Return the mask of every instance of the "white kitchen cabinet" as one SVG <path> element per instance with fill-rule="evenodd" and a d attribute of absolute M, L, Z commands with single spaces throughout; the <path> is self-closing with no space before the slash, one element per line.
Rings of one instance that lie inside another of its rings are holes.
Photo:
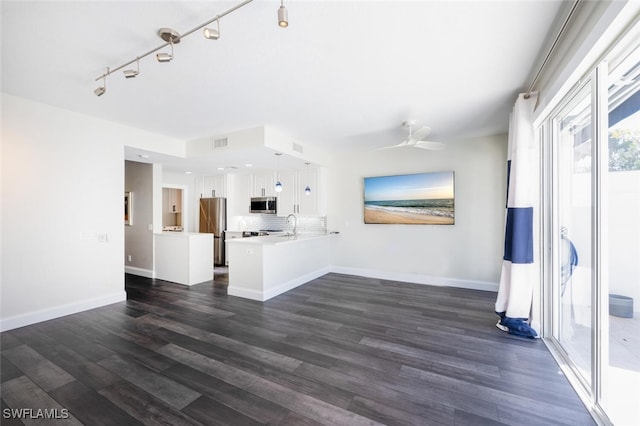
<path fill-rule="evenodd" d="M 276 196 L 275 188 L 276 178 L 274 172 L 267 172 L 269 173 L 253 174 L 251 177 L 250 197 L 272 196 Z"/>
<path fill-rule="evenodd" d="M 223 197 L 227 197 L 227 175 L 221 174 L 222 175 L 217 175 L 198 177 L 196 181 L 196 190 L 201 198 Z"/>
<path fill-rule="evenodd" d="M 301 170 L 285 171 L 280 173 L 280 179 L 283 186 L 282 192 L 278 194 L 278 216 L 285 216 L 291 213 L 312 216 L 322 216 L 326 215 L 326 185 L 325 170 L 322 168 L 306 168 Z M 308 196 L 305 192 L 305 189 L 308 185 L 311 190 Z"/>

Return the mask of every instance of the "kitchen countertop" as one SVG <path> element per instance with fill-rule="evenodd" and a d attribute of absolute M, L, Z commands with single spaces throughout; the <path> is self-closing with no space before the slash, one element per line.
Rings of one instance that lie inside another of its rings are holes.
<path fill-rule="evenodd" d="M 300 233 L 296 236 L 286 233 L 279 233 L 262 236 L 255 236 L 244 238 L 239 238 L 227 241 L 231 244 L 251 244 L 272 245 L 276 245 L 292 243 L 311 240 L 312 239 L 332 237 L 340 234 L 336 232 L 330 232 L 326 233 Z"/>
<path fill-rule="evenodd" d="M 163 236 L 184 237 L 203 236 L 210 235 L 214 235 L 210 233 L 185 232 L 173 231 L 161 231 L 163 232 L 155 233 L 154 235 L 159 236 Z"/>

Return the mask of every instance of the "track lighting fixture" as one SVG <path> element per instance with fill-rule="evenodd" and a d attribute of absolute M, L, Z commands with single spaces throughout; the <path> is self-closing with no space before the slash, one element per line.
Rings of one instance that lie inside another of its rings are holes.
<path fill-rule="evenodd" d="M 132 78 L 139 75 L 139 60 L 155 53 L 159 62 L 170 62 L 173 58 L 173 45 L 179 43 L 181 39 L 201 29 L 205 38 L 209 39 L 216 40 L 220 37 L 220 30 L 219 19 L 231 13 L 252 2 L 254 0 L 243 0 L 238 4 L 221 13 L 204 23 L 186 32 L 181 35 L 173 29 L 167 28 L 162 28 L 158 31 L 158 35 L 165 41 L 165 43 L 139 56 L 135 59 L 125 63 L 111 70 L 108 67 L 106 72 L 96 78 L 95 81 L 104 80 L 103 86 L 94 90 L 95 96 L 100 96 L 106 92 L 106 77 L 115 72 L 122 70 L 136 61 L 137 65 L 137 70 L 130 69 L 122 71 L 126 78 Z M 278 11 L 278 21 L 280 27 L 288 27 L 288 16 L 282 0 L 281 5 Z M 170 45 L 171 53 L 161 52 L 157 53 L 168 45 Z M 208 25 L 214 22 L 216 20 L 217 29 L 205 28 Z"/>
<path fill-rule="evenodd" d="M 128 79 L 131 78 L 135 78 L 138 74 L 139 76 L 139 57 L 136 62 L 137 64 L 137 68 L 136 70 L 132 69 L 128 69 L 123 71 L 124 76 Z"/>
<path fill-rule="evenodd" d="M 278 23 L 280 27 L 284 28 L 288 27 L 288 13 L 283 3 L 283 0 L 281 0 L 281 5 L 279 9 L 278 10 Z"/>
<path fill-rule="evenodd" d="M 158 35 L 171 46 L 171 53 L 169 54 L 165 52 L 157 53 L 156 55 L 158 62 L 170 62 L 173 58 L 173 45 L 180 42 L 180 35 L 175 30 L 168 28 L 162 28 L 158 31 Z"/>
<path fill-rule="evenodd" d="M 214 40 L 218 40 L 220 36 L 220 32 L 219 19 L 217 18 L 216 17 L 217 29 L 213 29 L 211 28 L 205 27 L 203 31 L 203 34 L 206 39 Z"/>
<path fill-rule="evenodd" d="M 94 94 L 99 97 L 100 96 L 102 96 L 106 91 L 106 76 L 109 75 L 109 68 L 107 68 L 107 72 L 102 76 L 103 81 L 103 85 L 102 86 L 97 88 L 94 90 Z"/>

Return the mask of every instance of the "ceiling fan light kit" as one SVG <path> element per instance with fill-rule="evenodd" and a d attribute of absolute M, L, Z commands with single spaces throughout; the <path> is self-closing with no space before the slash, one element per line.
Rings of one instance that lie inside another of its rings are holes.
<path fill-rule="evenodd" d="M 244 1 L 217 15 L 213 18 L 188 31 L 181 35 L 176 31 L 170 28 L 160 28 L 158 34 L 165 43 L 139 56 L 132 60 L 112 69 L 108 68 L 106 72 L 96 78 L 95 81 L 103 80 L 103 85 L 94 90 L 95 96 L 102 96 L 106 91 L 106 78 L 116 71 L 123 70 L 124 77 L 128 79 L 136 77 L 139 73 L 139 60 L 155 53 L 157 61 L 163 63 L 170 62 L 173 58 L 173 45 L 180 43 L 181 39 L 190 35 L 198 30 L 203 29 L 203 37 L 210 40 L 218 40 L 220 36 L 220 26 L 219 22 L 221 18 L 252 2 L 254 0 L 244 0 Z M 278 25 L 283 28 L 288 27 L 288 13 L 282 1 L 278 12 Z M 124 68 L 134 63 L 137 62 L 137 70 L 130 69 L 124 70 Z M 169 45 L 172 53 L 162 52 L 157 52 Z M 206 27 L 215 21 L 217 25 L 216 29 Z"/>

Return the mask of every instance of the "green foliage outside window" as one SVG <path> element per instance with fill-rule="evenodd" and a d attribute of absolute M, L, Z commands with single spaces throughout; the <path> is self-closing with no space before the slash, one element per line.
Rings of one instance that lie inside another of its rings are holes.
<path fill-rule="evenodd" d="M 609 171 L 621 171 L 640 170 L 640 129 L 617 129 L 609 131 Z"/>

